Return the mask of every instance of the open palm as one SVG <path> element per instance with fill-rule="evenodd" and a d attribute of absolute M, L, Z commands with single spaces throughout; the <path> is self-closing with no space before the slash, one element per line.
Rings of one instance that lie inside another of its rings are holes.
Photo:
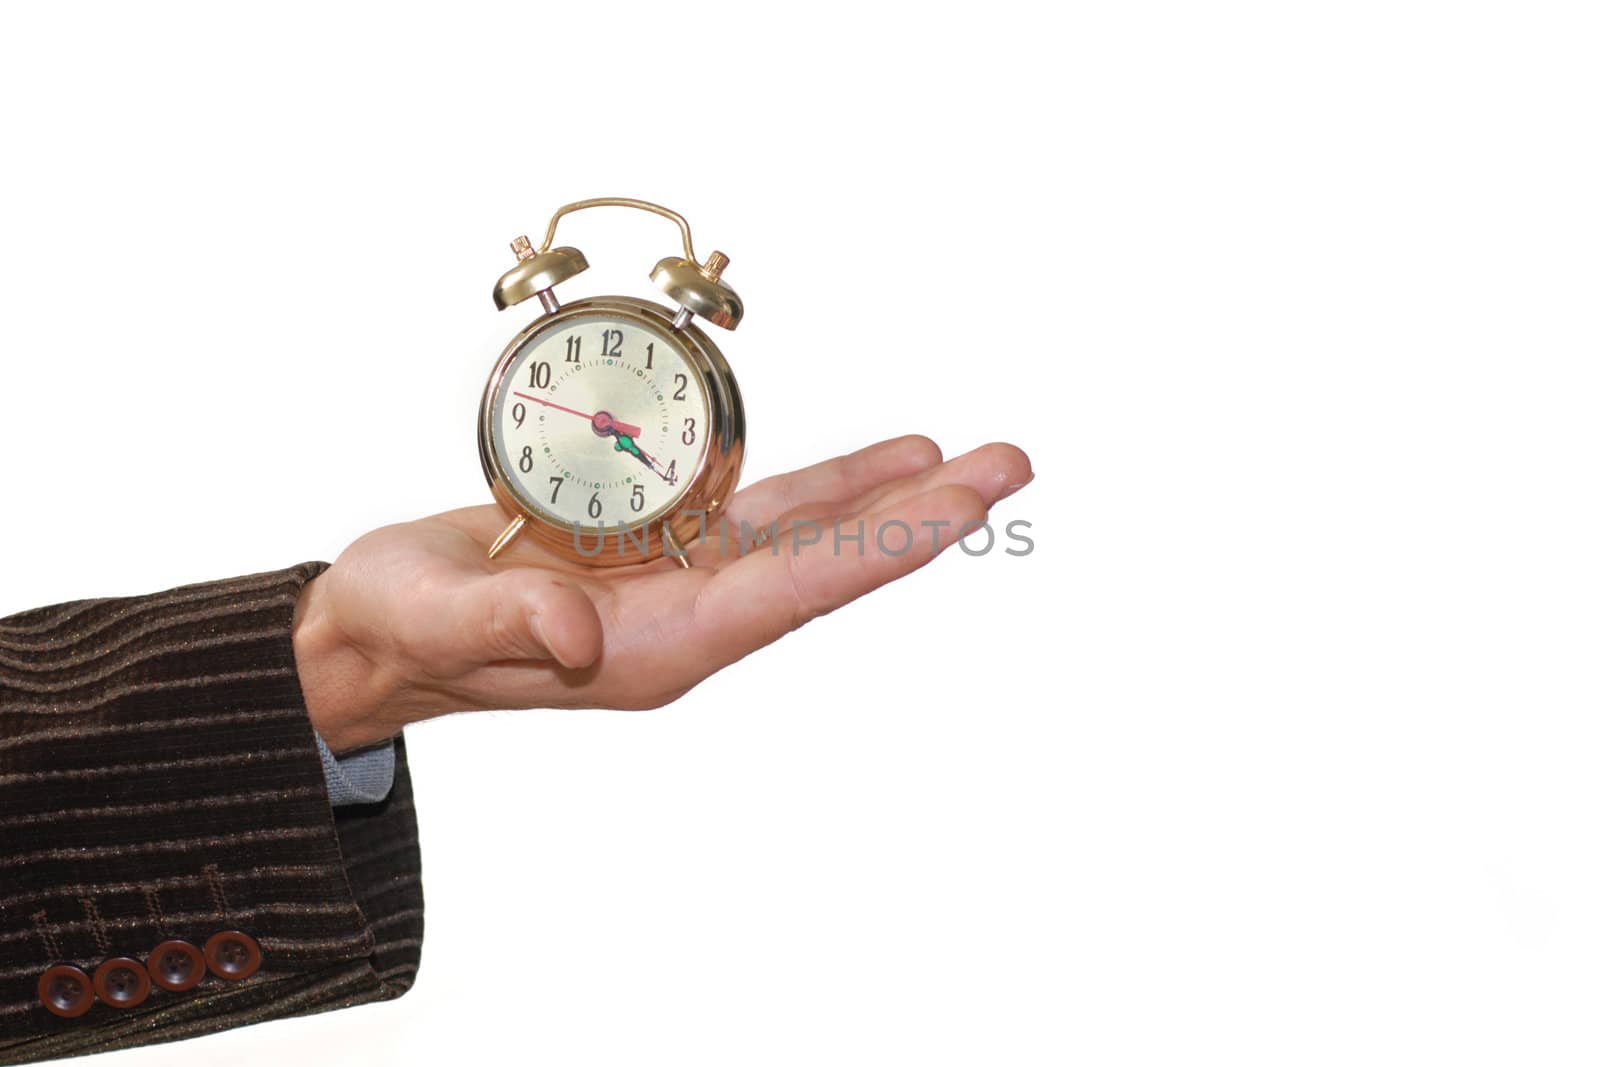
<path fill-rule="evenodd" d="M 715 534 L 690 548 L 688 570 L 669 559 L 625 567 L 588 568 L 555 557 L 524 538 L 493 561 L 485 553 L 507 518 L 497 505 L 467 508 L 377 530 L 356 541 L 306 590 L 296 622 L 295 651 L 313 722 L 335 752 L 380 741 L 418 720 L 460 710 L 538 707 L 649 708 L 672 701 L 716 671 L 817 617 L 918 568 L 954 543 L 962 527 L 985 519 L 991 505 L 1032 479 L 1028 457 L 1010 444 L 990 444 L 944 463 L 937 445 L 925 437 L 907 436 L 754 484 L 733 496 L 723 517 L 731 531 L 725 551 Z M 780 529 L 777 552 L 767 546 L 738 555 L 739 523 Z M 799 523 L 820 523 L 830 537 L 798 549 L 785 533 Z M 865 538 L 836 550 L 830 536 L 836 519 L 848 533 L 864 522 Z M 879 546 L 874 532 L 898 521 L 911 532 L 895 530 Z"/>

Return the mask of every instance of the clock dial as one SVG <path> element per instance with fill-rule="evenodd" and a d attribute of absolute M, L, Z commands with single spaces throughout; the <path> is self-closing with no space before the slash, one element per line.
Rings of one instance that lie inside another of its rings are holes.
<path fill-rule="evenodd" d="M 680 499 L 699 470 L 709 437 L 706 386 L 670 330 L 602 312 L 558 321 L 530 336 L 515 352 L 493 395 L 492 442 L 511 490 L 530 511 L 562 526 L 637 525 L 657 519 Z"/>

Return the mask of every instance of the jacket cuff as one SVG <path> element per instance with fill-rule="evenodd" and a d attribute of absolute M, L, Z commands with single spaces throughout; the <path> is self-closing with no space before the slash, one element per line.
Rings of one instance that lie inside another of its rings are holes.
<path fill-rule="evenodd" d="M 332 808 L 295 666 L 290 625 L 301 588 L 327 566 L 309 562 L 286 570 L 176 589 L 154 596 L 79 602 L 0 619 L 0 1063 L 15 1063 L 176 1039 L 269 1019 L 400 996 L 410 986 L 419 963 L 423 910 L 414 809 L 403 741 L 395 743 L 395 786 L 381 803 Z M 90 974 L 109 957 L 144 959 L 160 943 L 177 939 L 202 947 L 215 933 L 243 931 L 261 947 L 260 969 L 241 981 L 209 975 L 183 993 L 155 987 L 138 1006 L 118 1009 L 98 997 L 80 1017 L 60 1018 L 42 1004 L 37 986 L 44 970 L 65 963 Z"/>

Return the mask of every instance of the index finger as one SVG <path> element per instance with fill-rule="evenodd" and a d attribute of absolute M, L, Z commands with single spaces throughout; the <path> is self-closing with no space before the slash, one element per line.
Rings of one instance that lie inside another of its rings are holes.
<path fill-rule="evenodd" d="M 845 502 L 879 485 L 937 466 L 943 459 L 938 445 L 926 436 L 912 434 L 882 441 L 853 452 L 795 471 L 767 478 L 735 493 L 722 516 L 736 532 L 741 522 L 757 528 L 768 524 L 782 514 L 808 502 Z"/>

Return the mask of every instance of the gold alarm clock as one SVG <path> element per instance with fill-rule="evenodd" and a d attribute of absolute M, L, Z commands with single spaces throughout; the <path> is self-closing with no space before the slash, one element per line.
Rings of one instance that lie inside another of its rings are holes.
<path fill-rule="evenodd" d="M 669 554 L 687 568 L 686 546 L 703 536 L 737 485 L 743 458 L 745 423 L 740 393 L 728 362 L 695 320 L 733 331 L 743 316 L 742 300 L 720 277 L 730 261 L 721 251 L 697 260 L 688 223 L 681 215 L 657 204 L 628 198 L 597 198 L 564 205 L 554 213 L 537 250 L 524 235 L 511 243 L 518 262 L 495 284 L 494 301 L 501 310 L 535 298 L 542 312 L 507 344 L 488 379 L 479 414 L 479 450 L 485 477 L 511 521 L 489 549 L 491 559 L 522 535 L 558 556 L 593 567 L 643 563 Z M 594 207 L 625 207 L 650 212 L 675 222 L 682 236 L 682 254 L 659 259 L 650 275 L 674 307 L 628 296 L 593 296 L 561 304 L 553 289 L 589 268 L 583 253 L 571 246 L 552 247 L 559 221 L 567 214 Z"/>

